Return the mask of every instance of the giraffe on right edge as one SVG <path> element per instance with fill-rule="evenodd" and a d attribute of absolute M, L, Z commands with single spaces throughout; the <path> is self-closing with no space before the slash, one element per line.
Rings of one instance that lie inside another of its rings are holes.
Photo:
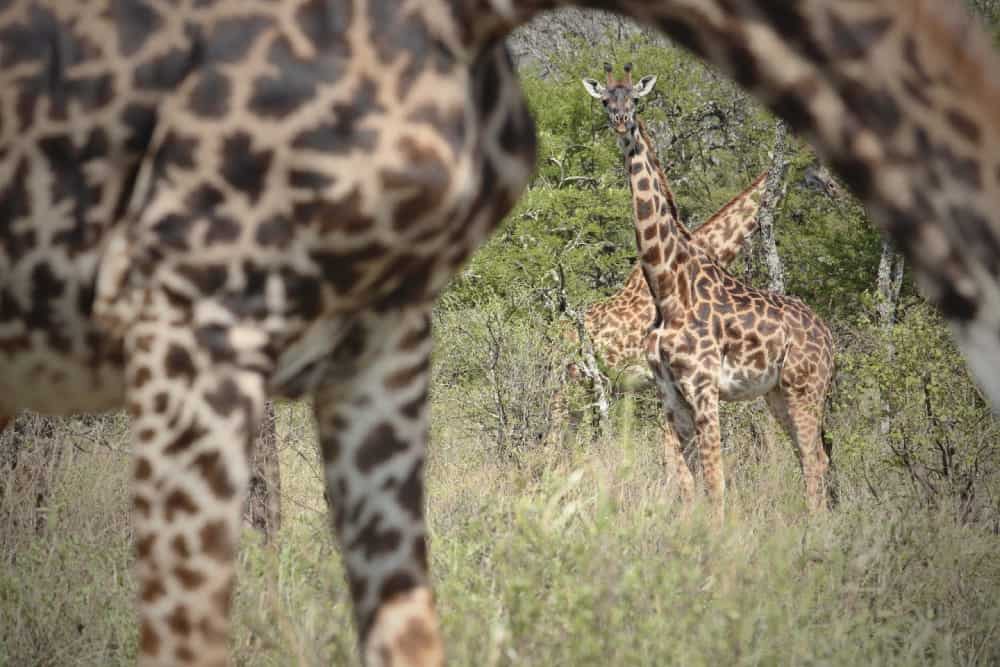
<path fill-rule="evenodd" d="M 657 77 L 645 76 L 633 87 L 630 64 L 625 66 L 625 79 L 617 80 L 606 64 L 607 86 L 589 78 L 582 81 L 589 94 L 602 101 L 623 152 L 632 195 L 636 239 L 643 273 L 656 306 L 656 323 L 643 343 L 671 429 L 665 429 L 664 448 L 669 472 L 676 476 L 682 498 L 690 501 L 695 485 L 677 439 L 696 443 L 701 459 L 706 486 L 717 521 L 723 517 L 724 491 L 718 409 L 719 400 L 749 400 L 763 395 L 771 411 L 788 433 L 796 449 L 805 482 L 807 502 L 811 511 L 824 509 L 829 458 L 820 437 L 825 399 L 831 384 L 834 367 L 832 337 L 826 325 L 800 300 L 746 286 L 727 273 L 714 259 L 702 251 L 676 217 L 669 186 L 641 120 L 636 115 L 636 101 L 651 91 Z"/>

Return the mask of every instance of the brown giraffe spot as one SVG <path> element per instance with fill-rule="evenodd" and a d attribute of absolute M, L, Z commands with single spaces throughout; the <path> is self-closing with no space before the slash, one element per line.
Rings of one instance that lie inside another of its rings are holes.
<path fill-rule="evenodd" d="M 147 619 L 143 619 L 140 626 L 140 649 L 143 654 L 155 656 L 159 653 L 160 645 L 160 640 L 158 636 Z"/>
<path fill-rule="evenodd" d="M 193 663 L 195 660 L 195 653 L 188 647 L 183 645 L 177 647 L 175 651 L 175 655 L 178 660 L 183 663 Z"/>
<path fill-rule="evenodd" d="M 946 115 L 948 120 L 952 127 L 970 143 L 976 144 L 980 141 L 981 135 L 981 131 L 977 123 L 963 111 L 957 108 L 947 110 Z"/>
<path fill-rule="evenodd" d="M 138 481 L 144 481 L 150 478 L 152 474 L 152 468 L 147 457 L 140 456 L 137 459 L 134 471 L 134 479 Z"/>
<path fill-rule="evenodd" d="M 650 200 L 637 200 L 635 207 L 635 213 L 637 220 L 642 221 L 648 219 L 653 212 L 653 206 Z"/>
<path fill-rule="evenodd" d="M 235 382 L 231 378 L 227 378 L 223 380 L 215 391 L 206 392 L 205 397 L 206 401 L 218 415 L 225 417 L 231 416 L 237 408 L 241 407 L 246 405 L 247 400 L 240 390 Z"/>
<path fill-rule="evenodd" d="M 405 572 L 397 572 L 385 578 L 379 591 L 379 601 L 383 604 L 388 602 L 397 596 L 408 592 L 417 586 L 417 582 L 412 575 Z"/>
<path fill-rule="evenodd" d="M 155 534 L 152 534 L 140 539 L 136 541 L 136 550 L 137 556 L 141 559 L 145 559 L 149 557 L 157 537 Z"/>
<path fill-rule="evenodd" d="M 191 553 L 187 545 L 186 538 L 182 535 L 175 536 L 170 545 L 173 552 L 181 558 L 186 559 L 190 557 Z"/>
<path fill-rule="evenodd" d="M 193 361 L 187 350 L 176 343 L 172 343 L 168 350 L 164 361 L 166 373 L 168 378 L 184 377 L 189 384 L 193 382 L 196 374 L 196 369 Z"/>
<path fill-rule="evenodd" d="M 398 347 L 399 351 L 411 351 L 426 341 L 431 331 L 431 324 L 429 318 L 422 318 L 420 327 L 410 330 L 401 340 Z"/>
<path fill-rule="evenodd" d="M 402 539 L 401 533 L 395 529 L 380 529 L 383 518 L 379 513 L 371 517 L 347 548 L 352 551 L 363 548 L 366 560 L 370 560 L 395 551 L 398 547 Z"/>
<path fill-rule="evenodd" d="M 173 569 L 173 574 L 177 580 L 181 583 L 182 587 L 188 590 L 192 590 L 199 587 L 204 581 L 204 576 L 199 572 L 184 566 L 178 566 Z"/>
<path fill-rule="evenodd" d="M 339 437 L 334 433 L 323 434 L 323 436 L 320 441 L 322 457 L 325 463 L 338 462 L 342 448 Z"/>
<path fill-rule="evenodd" d="M 152 377 L 152 372 L 148 367 L 142 366 L 137 370 L 133 379 L 133 386 L 136 388 L 140 388 L 148 382 Z"/>
<path fill-rule="evenodd" d="M 164 454 L 168 456 L 173 456 L 187 450 L 196 442 L 208 434 L 208 430 L 196 422 L 191 424 L 178 434 L 164 450 Z"/>
<path fill-rule="evenodd" d="M 230 499 L 236 491 L 230 480 L 220 452 L 216 451 L 202 453 L 194 459 L 190 466 L 198 470 L 216 497 L 223 499 Z"/>
<path fill-rule="evenodd" d="M 221 164 L 223 177 L 236 190 L 246 195 L 252 204 L 257 202 L 267 179 L 274 154 L 270 149 L 253 150 L 253 137 L 246 131 L 238 131 L 225 138 L 222 148 Z"/>
<path fill-rule="evenodd" d="M 161 581 L 157 578 L 152 578 L 145 581 L 141 591 L 140 598 L 145 602 L 150 603 L 154 602 L 166 593 L 166 591 Z"/>
<path fill-rule="evenodd" d="M 828 12 L 830 30 L 833 41 L 829 48 L 829 53 L 823 57 L 835 60 L 847 60 L 864 58 L 867 54 L 883 37 L 892 25 L 892 20 L 887 17 L 879 17 L 868 20 L 860 20 L 848 23 L 833 11 Z"/>
<path fill-rule="evenodd" d="M 183 637 L 189 637 L 192 628 L 189 618 L 187 609 L 182 603 L 175 607 L 173 612 L 166 617 L 167 624 L 175 633 Z"/>
<path fill-rule="evenodd" d="M 404 404 L 400 408 L 400 413 L 410 419 L 417 419 L 423 411 L 427 403 L 428 397 L 427 389 L 425 388 L 416 398 Z"/>
<path fill-rule="evenodd" d="M 151 514 L 151 503 L 144 497 L 137 495 L 133 497 L 133 509 L 147 519 Z"/>
<path fill-rule="evenodd" d="M 761 320 L 757 326 L 757 331 L 763 336 L 769 336 L 773 334 L 778 330 L 779 326 L 777 323 L 764 320 Z"/>
<path fill-rule="evenodd" d="M 381 466 L 398 454 L 405 452 L 409 447 L 409 443 L 396 437 L 395 431 L 391 424 L 383 423 L 376 427 L 369 433 L 358 450 L 355 462 L 360 472 L 368 474 L 377 467 Z"/>
<path fill-rule="evenodd" d="M 660 246 L 656 245 L 652 245 L 643 255 L 642 260 L 646 265 L 656 266 L 663 262 L 663 258 Z"/>
<path fill-rule="evenodd" d="M 166 412 L 169 402 L 169 395 L 165 392 L 159 392 L 154 397 L 153 407 L 156 414 L 162 414 Z"/>
<path fill-rule="evenodd" d="M 205 68 L 191 92 L 188 102 L 189 109 L 197 115 L 207 118 L 217 118 L 226 114 L 229 108 L 229 98 L 231 94 L 231 85 L 229 79 L 223 76 L 214 68 Z"/>
<path fill-rule="evenodd" d="M 396 229 L 407 229 L 429 212 L 434 211 L 439 207 L 442 197 L 446 194 L 450 184 L 450 172 L 442 159 L 433 148 L 419 145 L 413 138 L 405 138 L 400 141 L 399 150 L 404 156 L 408 168 L 404 171 L 384 170 L 381 175 L 384 188 L 389 191 L 395 190 L 414 191 L 416 193 L 397 203 L 393 218 Z"/>
<path fill-rule="evenodd" d="M 207 246 L 222 243 L 230 243 L 239 239 L 242 234 L 243 226 L 234 218 L 227 216 L 217 214 L 209 217 L 206 230 L 204 236 L 204 244 Z"/>
<path fill-rule="evenodd" d="M 430 359 L 426 356 L 423 360 L 413 367 L 397 371 L 388 377 L 384 383 L 385 388 L 391 391 L 401 389 L 407 387 L 413 382 L 425 376 L 430 364 Z"/>
<path fill-rule="evenodd" d="M 202 545 L 202 551 L 210 557 L 222 562 L 226 562 L 233 556 L 234 548 L 225 520 L 208 521 L 200 530 L 199 535 Z"/>
<path fill-rule="evenodd" d="M 175 513 L 182 512 L 189 514 L 194 514 L 198 511 L 198 507 L 187 493 L 181 489 L 176 489 L 166 496 L 164 507 L 165 518 L 169 522 L 173 522 Z"/>
<path fill-rule="evenodd" d="M 418 519 L 422 516 L 423 504 L 423 460 L 418 460 L 413 466 L 403 482 L 400 486 L 397 492 L 397 500 L 401 508 L 409 512 L 414 519 Z"/>

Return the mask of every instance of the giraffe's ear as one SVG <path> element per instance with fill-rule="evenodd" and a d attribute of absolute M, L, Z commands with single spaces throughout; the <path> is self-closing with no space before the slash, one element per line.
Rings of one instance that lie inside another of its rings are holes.
<path fill-rule="evenodd" d="M 643 77 L 633 88 L 633 95 L 636 99 L 644 96 L 651 92 L 657 80 L 657 75 L 648 75 Z"/>
<path fill-rule="evenodd" d="M 584 87 L 591 96 L 597 99 L 602 99 L 606 92 L 606 88 L 596 80 L 588 78 L 582 79 L 582 81 Z"/>

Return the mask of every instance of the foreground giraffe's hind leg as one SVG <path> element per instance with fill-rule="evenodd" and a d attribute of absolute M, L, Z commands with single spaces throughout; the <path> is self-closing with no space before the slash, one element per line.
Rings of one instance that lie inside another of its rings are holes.
<path fill-rule="evenodd" d="M 260 372 L 213 360 L 209 352 L 197 346 L 195 332 L 163 320 L 145 319 L 133 325 L 126 336 L 127 364 L 127 389 L 135 453 L 133 496 L 140 618 L 139 665 L 227 665 L 227 633 L 230 602 L 234 581 L 234 559 L 248 474 L 248 455 L 264 404 L 264 383 Z"/>
<path fill-rule="evenodd" d="M 821 511 L 827 507 L 827 491 L 826 486 L 829 461 L 827 452 L 821 440 L 821 423 L 823 416 L 822 397 L 817 398 L 808 392 L 800 392 L 785 386 L 779 386 L 764 396 L 772 413 L 785 429 L 792 442 L 799 460 L 804 481 L 807 504 L 811 513 Z"/>
<path fill-rule="evenodd" d="M 317 393 L 315 404 L 328 495 L 333 514 L 333 526 L 343 553 L 363 655 L 367 666 L 429 667 L 443 664 L 442 645 L 428 579 L 426 532 L 423 515 L 423 470 L 427 428 L 427 397 L 431 341 L 429 309 L 423 308 L 380 318 L 362 320 L 335 355 L 331 374 Z"/>

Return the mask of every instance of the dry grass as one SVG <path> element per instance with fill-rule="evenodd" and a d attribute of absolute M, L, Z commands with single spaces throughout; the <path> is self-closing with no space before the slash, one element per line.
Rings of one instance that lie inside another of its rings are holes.
<path fill-rule="evenodd" d="M 798 474 L 790 450 L 780 447 L 754 458 L 730 452 L 729 512 L 723 531 L 710 529 L 701 506 L 684 516 L 663 483 L 654 430 L 624 416 L 614 441 L 521 450 L 500 458 L 491 443 L 471 438 L 448 405 L 436 404 L 428 479 L 434 577 L 451 659 L 455 665 L 996 664 L 1000 659 L 1000 558 L 1000 538 L 978 525 L 961 527 L 949 515 L 872 502 L 850 471 L 844 471 L 844 503 L 836 513 L 810 520 L 805 514 Z M 127 499 L 128 460 L 118 421 L 99 434 L 107 446 L 97 446 L 64 424 L 52 435 L 69 452 L 51 472 L 50 494 L 43 509 L 4 496 L 0 572 L 0 665 L 128 665 L 135 654 Z M 248 530 L 241 553 L 233 642 L 237 665 L 357 665 L 349 603 L 336 552 L 329 537 L 306 407 L 292 404 L 279 409 L 285 522 L 275 547 L 266 547 Z"/>

